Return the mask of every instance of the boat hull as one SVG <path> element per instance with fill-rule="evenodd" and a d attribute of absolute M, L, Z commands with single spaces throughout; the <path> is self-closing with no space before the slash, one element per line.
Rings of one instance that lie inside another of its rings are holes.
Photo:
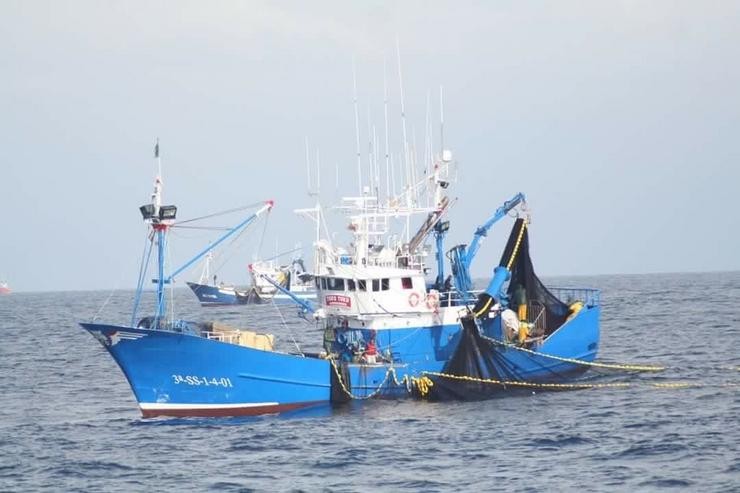
<path fill-rule="evenodd" d="M 438 400 L 460 399 L 465 400 L 484 399 L 518 387 L 509 385 L 491 385 L 481 380 L 495 380 L 500 382 L 561 383 L 588 369 L 581 362 L 591 362 L 596 358 L 599 338 L 599 307 L 589 307 L 557 330 L 536 350 L 525 350 L 509 345 L 495 343 L 496 319 L 492 319 L 480 336 L 476 325 L 469 327 L 453 324 L 379 330 L 376 334 L 380 358 L 377 364 L 361 363 L 347 353 L 339 352 L 336 361 L 311 356 L 265 351 L 178 332 L 86 323 L 80 324 L 101 343 L 119 365 L 130 385 L 145 418 L 161 416 L 182 417 L 235 416 L 279 413 L 321 404 L 369 398 L 406 398 L 413 396 Z M 478 344 L 474 359 L 489 361 L 487 372 L 474 374 L 455 370 L 453 365 L 464 345 L 465 331 L 474 331 L 484 344 Z M 419 392 L 418 381 L 429 374 L 435 382 L 431 396 Z M 439 375 L 473 377 L 463 382 Z M 359 338 L 363 331 L 354 331 Z"/>
<path fill-rule="evenodd" d="M 488 320 L 483 325 L 483 334 L 479 333 L 477 325 L 471 318 L 464 320 L 459 344 L 454 354 L 441 372 L 431 375 L 430 394 L 423 396 L 433 400 L 479 400 L 491 398 L 506 392 L 526 390 L 566 390 L 570 388 L 582 388 L 578 385 L 569 386 L 573 379 L 588 370 L 589 364 L 597 358 L 600 331 L 599 326 L 600 307 L 593 306 L 585 308 L 555 331 L 540 345 L 523 346 L 502 342 L 499 318 Z"/>
<path fill-rule="evenodd" d="M 114 359 L 126 377 L 144 418 L 161 416 L 182 417 L 232 416 L 278 413 L 332 402 L 341 402 L 357 398 L 402 398 L 411 396 L 411 381 L 429 371 L 440 371 L 455 348 L 458 325 L 445 325 L 390 330 L 378 334 L 379 349 L 389 348 L 388 355 L 393 355 L 394 363 L 366 364 L 346 359 L 335 362 L 318 357 L 259 350 L 178 332 L 89 323 L 81 323 L 82 327 L 97 339 Z"/>
<path fill-rule="evenodd" d="M 234 288 L 228 287 L 221 287 L 209 285 L 190 282 L 186 282 L 203 306 L 218 306 L 239 304 L 236 291 Z"/>
<path fill-rule="evenodd" d="M 83 327 L 101 342 L 122 370 L 130 385 L 144 417 L 169 416 L 234 416 L 276 413 L 328 402 L 330 395 L 330 363 L 321 359 L 259 350 L 177 332 L 98 324 L 82 323 Z"/>
<path fill-rule="evenodd" d="M 586 307 L 575 317 L 564 324 L 546 339 L 542 345 L 532 347 L 529 352 L 515 345 L 493 346 L 498 355 L 497 367 L 500 375 L 508 380 L 518 380 L 530 382 L 558 382 L 588 370 L 588 364 L 596 359 L 600 335 L 599 323 L 600 307 Z"/>

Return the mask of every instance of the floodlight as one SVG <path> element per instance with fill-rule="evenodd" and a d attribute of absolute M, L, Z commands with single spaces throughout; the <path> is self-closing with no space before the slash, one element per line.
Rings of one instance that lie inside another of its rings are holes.
<path fill-rule="evenodd" d="M 160 206 L 159 216 L 160 220 L 174 220 L 176 216 L 177 207 L 173 205 L 169 205 L 165 206 Z"/>
<path fill-rule="evenodd" d="M 154 205 L 152 204 L 147 204 L 140 207 L 140 211 L 144 220 L 148 220 L 151 219 L 154 215 Z"/>

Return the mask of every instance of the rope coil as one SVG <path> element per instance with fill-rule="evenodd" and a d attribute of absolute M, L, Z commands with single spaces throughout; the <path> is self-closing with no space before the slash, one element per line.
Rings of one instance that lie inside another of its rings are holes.
<path fill-rule="evenodd" d="M 379 385 L 369 394 L 365 396 L 358 396 L 354 394 L 347 387 L 336 363 L 335 359 L 329 359 L 330 363 L 336 376 L 342 390 L 348 397 L 354 400 L 367 400 L 372 398 L 379 394 L 383 387 L 392 379 L 396 387 L 404 386 L 408 394 L 412 393 L 413 388 L 416 388 L 420 395 L 424 397 L 429 393 L 429 389 L 434 385 L 433 381 L 425 375 L 418 377 L 406 375 L 399 380 L 395 369 L 392 365 L 387 370 L 383 379 Z"/>

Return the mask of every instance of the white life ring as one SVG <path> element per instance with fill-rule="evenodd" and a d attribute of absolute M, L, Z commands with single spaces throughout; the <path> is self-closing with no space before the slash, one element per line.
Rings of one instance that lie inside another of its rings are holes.
<path fill-rule="evenodd" d="M 426 301 L 426 307 L 432 310 L 436 310 L 439 306 L 440 298 L 439 292 L 436 290 L 432 290 L 427 294 Z"/>
<path fill-rule="evenodd" d="M 415 307 L 419 304 L 420 298 L 419 294 L 415 292 L 413 292 L 409 295 L 408 302 L 411 307 Z"/>

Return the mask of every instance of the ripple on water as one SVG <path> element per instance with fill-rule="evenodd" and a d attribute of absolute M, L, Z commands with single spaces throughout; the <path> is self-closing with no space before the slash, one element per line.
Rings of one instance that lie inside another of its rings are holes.
<path fill-rule="evenodd" d="M 740 406 L 739 389 L 711 384 L 740 382 L 739 364 L 735 339 L 740 332 L 740 306 L 728 296 L 740 297 L 740 273 L 696 275 L 623 276 L 583 278 L 556 284 L 592 284 L 603 289 L 601 356 L 603 360 L 667 365 L 669 369 L 657 375 L 587 374 L 588 382 L 631 382 L 630 389 L 603 389 L 579 392 L 556 392 L 509 396 L 482 402 L 433 403 L 408 401 L 363 403 L 335 409 L 328 406 L 302 414 L 251 418 L 142 420 L 124 376 L 97 342 L 74 323 L 95 313 L 110 293 L 44 293 L 0 298 L 0 375 L 0 397 L 0 491 L 98 491 L 113 492 L 182 490 L 205 491 L 535 491 L 688 489 L 694 491 L 737 491 L 740 464 L 736 451 L 740 438 L 740 427 L 734 425 Z M 261 327 L 290 342 L 291 336 L 274 308 L 204 310 L 184 291 L 176 291 L 176 305 L 192 318 L 225 316 L 239 325 Z M 131 293 L 117 292 L 101 315 L 102 320 L 127 320 Z M 322 334 L 302 323 L 289 325 L 306 350 L 318 349 Z M 656 390 L 652 384 L 687 380 L 707 387 Z M 689 300 L 719 300 L 700 307 Z"/>

